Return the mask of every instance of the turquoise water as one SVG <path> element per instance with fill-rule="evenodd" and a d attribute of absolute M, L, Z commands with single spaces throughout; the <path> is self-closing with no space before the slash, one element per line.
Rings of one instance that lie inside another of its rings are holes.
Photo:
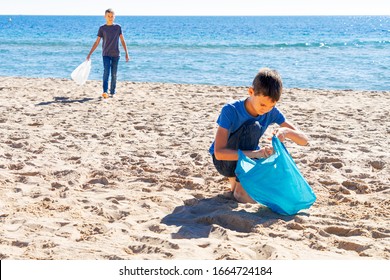
<path fill-rule="evenodd" d="M 390 90 L 390 16 L 300 17 L 123 17 L 117 16 L 116 23 L 121 23 L 132 61 L 125 63 L 124 58 L 120 61 L 118 80 L 245 86 L 249 85 L 258 69 L 265 66 L 277 69 L 282 75 L 285 87 L 372 90 Z M 70 78 L 70 74 L 86 57 L 96 37 L 99 26 L 104 23 L 104 17 L 98 16 L 0 16 L 0 76 L 49 77 Z M 92 56 L 92 68 L 90 79 L 100 80 L 102 75 L 101 45 Z"/>

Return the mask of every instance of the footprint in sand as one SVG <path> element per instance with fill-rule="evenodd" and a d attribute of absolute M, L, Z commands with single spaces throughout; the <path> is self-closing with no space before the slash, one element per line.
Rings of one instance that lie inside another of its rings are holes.
<path fill-rule="evenodd" d="M 12 241 L 11 245 L 17 247 L 21 248 L 28 247 L 29 243 L 30 242 L 25 242 L 17 240 L 16 241 Z"/>
<path fill-rule="evenodd" d="M 13 220 L 8 224 L 4 225 L 4 230 L 11 232 L 16 232 L 25 224 L 26 220 L 24 219 L 15 219 L 17 220 Z"/>
<path fill-rule="evenodd" d="M 339 241 L 338 244 L 338 248 L 341 249 L 349 251 L 354 251 L 360 254 L 365 250 L 369 249 L 372 246 L 370 245 L 363 245 L 355 242 L 347 241 Z"/>
<path fill-rule="evenodd" d="M 160 225 L 153 225 L 149 227 L 149 230 L 156 233 L 161 233 L 165 231 L 166 229 L 164 228 Z"/>
<path fill-rule="evenodd" d="M 26 165 L 22 162 L 17 163 L 9 164 L 8 167 L 9 170 L 20 170 L 24 168 L 25 166 Z"/>
<path fill-rule="evenodd" d="M 384 168 L 386 164 L 384 161 L 380 161 L 376 160 L 378 161 L 370 161 L 369 163 L 373 168 L 377 170 L 381 170 L 384 169 Z"/>
<path fill-rule="evenodd" d="M 94 224 L 82 224 L 81 226 L 77 227 L 77 229 L 80 233 L 80 238 L 75 241 L 78 241 L 89 240 L 92 236 L 96 235 L 103 234 L 106 232 L 107 232 L 107 228 L 102 224 L 98 223 Z"/>
<path fill-rule="evenodd" d="M 103 177 L 99 178 L 92 179 L 86 183 L 89 184 L 100 184 L 105 186 L 110 184 L 109 183 L 109 182 L 107 178 L 106 177 Z"/>
<path fill-rule="evenodd" d="M 363 182 L 350 181 L 348 180 L 343 182 L 342 181 L 342 186 L 346 187 L 349 190 L 355 191 L 358 194 L 366 194 L 371 193 L 371 188 Z"/>
<path fill-rule="evenodd" d="M 172 258 L 173 254 L 168 251 L 172 249 L 176 250 L 180 249 L 179 245 L 159 238 L 149 237 L 145 236 L 141 238 L 137 238 L 137 241 L 142 243 L 144 244 L 135 245 L 131 245 L 124 249 L 127 253 L 132 255 L 137 254 L 149 254 L 147 255 L 154 254 L 162 255 L 166 258 Z"/>
<path fill-rule="evenodd" d="M 263 244 L 265 245 L 260 246 L 256 246 L 254 249 L 256 253 L 256 259 L 260 260 L 264 260 L 273 259 L 273 257 L 276 253 L 277 249 L 269 245 Z"/>
<path fill-rule="evenodd" d="M 369 232 L 363 229 L 354 229 L 339 227 L 335 226 L 331 226 L 324 229 L 324 231 L 330 234 L 331 234 L 344 237 L 357 236 L 368 236 L 369 234 Z"/>
<path fill-rule="evenodd" d="M 12 133 L 8 138 L 11 140 L 16 141 L 21 140 L 25 140 L 30 138 L 30 134 L 29 133 L 21 132 L 14 132 L 16 133 Z"/>

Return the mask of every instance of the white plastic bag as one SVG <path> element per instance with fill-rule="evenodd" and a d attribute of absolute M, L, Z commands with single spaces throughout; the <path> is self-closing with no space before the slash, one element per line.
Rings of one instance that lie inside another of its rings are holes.
<path fill-rule="evenodd" d="M 71 74 L 72 79 L 77 83 L 77 84 L 82 85 L 86 82 L 90 73 L 91 67 L 91 60 L 86 60 L 77 67 Z"/>

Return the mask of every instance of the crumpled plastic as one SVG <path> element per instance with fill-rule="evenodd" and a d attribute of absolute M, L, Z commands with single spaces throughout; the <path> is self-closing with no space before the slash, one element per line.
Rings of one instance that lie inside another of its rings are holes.
<path fill-rule="evenodd" d="M 274 154 L 267 158 L 253 160 L 244 155 L 242 151 L 238 151 L 239 156 L 235 172 L 241 184 L 250 197 L 257 202 L 266 206 L 276 213 L 284 215 L 293 215 L 303 209 L 308 209 L 316 201 L 316 197 L 312 189 L 300 172 L 294 161 L 282 142 L 275 136 L 273 136 L 272 143 L 274 150 Z"/>
<path fill-rule="evenodd" d="M 91 60 L 87 60 L 82 63 L 71 73 L 71 77 L 77 84 L 82 85 L 87 81 L 90 73 L 91 67 Z"/>

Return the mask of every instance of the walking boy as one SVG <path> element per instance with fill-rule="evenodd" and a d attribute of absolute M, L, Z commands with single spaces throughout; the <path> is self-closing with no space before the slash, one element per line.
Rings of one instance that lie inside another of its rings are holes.
<path fill-rule="evenodd" d="M 234 101 L 224 105 L 217 120 L 218 127 L 214 141 L 210 147 L 209 151 L 212 156 L 214 165 L 220 174 L 228 177 L 234 197 L 240 202 L 247 203 L 255 203 L 245 191 L 236 177 L 234 172 L 237 164 L 238 156 L 238 149 L 242 150 L 245 155 L 251 158 L 266 158 L 273 154 L 273 147 L 266 147 L 258 148 L 259 140 L 266 130 L 269 125 L 275 123 L 281 126 L 273 133 L 283 142 L 287 137 L 299 145 L 307 145 L 308 139 L 304 133 L 296 128 L 291 122 L 287 121 L 284 115 L 275 106 L 281 97 L 282 89 L 282 81 L 277 71 L 266 68 L 262 68 L 254 79 L 251 87 L 248 89 L 249 97 L 240 100 Z"/>
<path fill-rule="evenodd" d="M 101 39 L 103 38 L 103 43 L 102 50 L 104 70 L 103 77 L 103 91 L 102 98 L 108 98 L 108 80 L 111 71 L 111 79 L 110 92 L 112 98 L 115 94 L 117 75 L 118 62 L 120 57 L 119 44 L 119 38 L 124 49 L 126 57 L 126 62 L 130 61 L 127 49 L 126 43 L 123 36 L 121 26 L 118 24 L 114 23 L 115 15 L 114 11 L 111 9 L 107 9 L 105 13 L 106 24 L 100 26 L 97 36 L 97 38 L 90 51 L 87 57 L 87 61 L 88 60 L 99 44 Z"/>

